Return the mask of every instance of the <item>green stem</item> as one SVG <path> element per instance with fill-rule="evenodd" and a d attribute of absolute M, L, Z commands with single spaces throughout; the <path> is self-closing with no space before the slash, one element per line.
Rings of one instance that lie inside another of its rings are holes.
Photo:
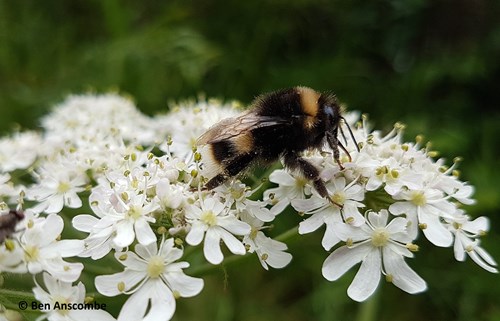
<path fill-rule="evenodd" d="M 379 302 L 380 294 L 380 290 L 382 289 L 378 289 L 372 296 L 371 298 L 361 304 L 357 314 L 356 321 L 372 321 L 377 319 L 377 314 Z"/>
<path fill-rule="evenodd" d="M 284 242 L 298 235 L 298 228 L 299 227 L 295 226 L 286 231 L 274 238 L 276 240 L 282 242 Z"/>
<path fill-rule="evenodd" d="M 30 302 L 36 301 L 36 300 L 32 292 L 27 292 L 16 290 L 0 289 L 0 302 L 6 309 L 17 310 L 19 309 L 19 302 L 23 301 Z"/>

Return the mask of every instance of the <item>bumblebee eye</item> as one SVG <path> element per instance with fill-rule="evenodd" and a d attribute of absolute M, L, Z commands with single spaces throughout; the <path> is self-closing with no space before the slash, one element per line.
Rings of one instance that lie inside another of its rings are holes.
<path fill-rule="evenodd" d="M 330 105 L 326 105 L 324 109 L 325 114 L 330 117 L 333 118 L 334 118 L 335 114 L 334 116 L 334 110 Z"/>

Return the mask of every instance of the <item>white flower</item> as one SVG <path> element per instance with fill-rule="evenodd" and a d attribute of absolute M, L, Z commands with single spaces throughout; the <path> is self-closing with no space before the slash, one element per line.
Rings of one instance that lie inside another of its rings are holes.
<path fill-rule="evenodd" d="M 183 189 L 181 187 L 171 184 L 168 179 L 164 178 L 159 181 L 156 186 L 156 194 L 159 200 L 160 206 L 163 210 L 172 209 L 178 209 L 185 200 L 185 197 L 183 193 Z"/>
<path fill-rule="evenodd" d="M 434 189 L 429 188 L 421 190 L 403 190 L 395 195 L 393 199 L 400 200 L 395 203 L 390 205 L 389 210 L 393 215 L 406 214 L 409 221 L 409 232 L 412 238 L 416 238 L 418 231 L 419 224 L 426 238 L 434 244 L 438 246 L 445 247 L 451 246 L 453 240 L 453 236 L 446 226 L 441 222 L 441 218 L 448 218 L 452 219 L 456 209 L 454 205 L 448 201 L 441 191 Z"/>
<path fill-rule="evenodd" d="M 244 211 L 242 214 L 242 219 L 251 225 L 252 229 L 249 235 L 246 235 L 243 239 L 243 243 L 247 246 L 248 252 L 257 254 L 259 260 L 264 269 L 268 270 L 268 266 L 279 269 L 284 267 L 289 264 L 292 259 L 292 255 L 286 252 L 287 246 L 285 243 L 277 241 L 265 235 L 261 230 L 264 229 L 263 222 L 253 217 Z"/>
<path fill-rule="evenodd" d="M 271 199 L 274 205 L 283 210 L 293 199 L 303 199 L 307 195 L 311 195 L 311 188 L 307 182 L 309 181 L 301 176 L 293 176 L 287 170 L 279 169 L 272 172 L 269 177 L 270 181 L 279 185 L 278 187 L 269 189 L 264 192 L 264 200 Z"/>
<path fill-rule="evenodd" d="M 27 228 L 20 239 L 20 243 L 24 251 L 24 261 L 30 273 L 35 274 L 46 271 L 56 278 L 66 282 L 72 282 L 78 279 L 83 268 L 83 263 L 69 263 L 64 261 L 63 258 L 75 256 L 84 250 L 84 242 L 81 240 L 58 240 L 64 227 L 63 219 L 59 216 L 55 214 L 51 214 L 45 219 L 37 221 L 31 228 Z"/>
<path fill-rule="evenodd" d="M 114 245 L 107 246 L 108 250 L 112 247 L 117 247 L 122 248 L 130 245 L 136 239 L 142 244 L 148 244 L 156 241 L 156 237 L 150 225 L 155 219 L 150 215 L 161 206 L 156 202 L 148 201 L 145 191 L 133 189 L 126 184 L 120 185 L 112 182 L 114 189 L 106 188 L 103 184 L 93 189 L 89 198 L 93 210 L 101 219 L 97 221 L 87 217 L 77 218 L 76 216 L 74 222 L 76 228 L 83 231 L 91 233 L 87 243 L 87 250 L 91 243 L 98 245 L 108 241 L 111 236 Z"/>
<path fill-rule="evenodd" d="M 19 193 L 10 180 L 11 180 L 11 176 L 8 174 L 1 174 L 0 172 L 0 200 L 4 200 L 8 201 L 15 198 L 19 196 Z"/>
<path fill-rule="evenodd" d="M 120 249 L 121 247 L 117 246 L 113 241 L 116 231 L 114 224 L 115 222 L 105 217 L 100 220 L 91 215 L 83 214 L 75 216 L 72 220 L 72 226 L 76 229 L 90 234 L 84 240 L 84 250 L 78 255 L 81 257 L 90 257 L 94 260 L 97 260 L 103 257 L 113 249 Z"/>
<path fill-rule="evenodd" d="M 35 161 L 42 145 L 42 138 L 40 134 L 28 130 L 27 132 L 17 133 L 9 137 L 4 137 L 0 139 L 0 172 L 10 172 L 17 169 L 26 169 Z"/>
<path fill-rule="evenodd" d="M 358 227 L 364 223 L 364 218 L 358 208 L 365 206 L 360 202 L 364 197 L 364 192 L 361 186 L 356 184 L 356 180 L 346 186 L 346 181 L 344 177 L 340 177 L 334 179 L 326 185 L 326 187 L 332 200 L 338 204 L 343 205 L 342 209 L 328 200 L 314 193 L 312 197 L 308 199 L 298 199 L 292 200 L 292 205 L 295 209 L 311 216 L 299 224 L 299 234 L 305 234 L 310 233 L 316 230 L 324 224 L 326 224 L 326 230 L 322 242 L 323 246 L 327 251 L 340 241 L 338 234 L 338 224 L 344 222 Z"/>
<path fill-rule="evenodd" d="M 361 262 L 361 266 L 348 290 L 348 296 L 357 301 L 363 301 L 373 294 L 377 287 L 380 280 L 381 273 L 385 275 L 386 279 L 405 291 L 412 294 L 426 290 L 426 282 L 412 270 L 404 261 L 404 257 L 413 257 L 412 252 L 406 247 L 413 247 L 410 243 L 412 239 L 406 232 L 406 219 L 399 217 L 394 219 L 387 225 L 389 213 L 385 210 L 381 210 L 380 213 L 369 212 L 366 224 L 359 228 L 349 227 L 340 230 L 345 233 L 342 238 L 349 244 L 336 249 L 324 262 L 322 270 L 323 276 L 328 280 L 335 281 L 356 264 Z"/>
<path fill-rule="evenodd" d="M 498 273 L 496 261 L 480 246 L 480 241 L 478 237 L 485 234 L 489 229 L 489 220 L 485 217 L 480 217 L 470 221 L 468 215 L 463 215 L 460 211 L 460 215 L 448 226 L 455 236 L 454 249 L 455 258 L 459 261 L 465 261 L 466 253 L 471 257 L 471 259 L 481 267 L 486 270 L 493 273 Z"/>
<path fill-rule="evenodd" d="M 43 278 L 46 290 L 37 283 L 33 290 L 35 298 L 42 304 L 52 308 L 49 310 L 43 310 L 44 314 L 36 320 L 41 320 L 46 319 L 52 321 L 109 321 L 116 320 L 109 313 L 101 309 L 83 308 L 85 303 L 85 285 L 80 281 L 76 286 L 72 286 L 71 282 L 65 282 L 57 279 L 43 272 Z M 57 309 L 58 306 L 68 305 L 69 303 L 72 307 L 76 305 L 76 308 L 66 309 Z M 81 309 L 78 308 L 80 305 Z"/>
<path fill-rule="evenodd" d="M 148 245 L 136 244 L 135 249 L 136 253 L 129 251 L 122 253 L 116 253 L 116 257 L 125 267 L 125 271 L 114 274 L 96 277 L 95 284 L 98 291 L 105 296 L 115 296 L 121 294 L 131 294 L 121 309 L 118 320 L 129 320 L 133 321 L 140 320 L 169 320 L 174 315 L 176 304 L 175 299 L 179 297 L 191 297 L 196 295 L 203 289 L 203 280 L 185 275 L 182 270 L 190 265 L 186 262 L 175 262 L 183 256 L 183 250 L 174 247 L 174 240 L 171 238 L 161 242 L 159 250 L 155 242 Z"/>
<path fill-rule="evenodd" d="M 127 203 L 123 203 L 124 211 L 110 214 L 116 223 L 116 235 L 114 239 L 115 244 L 120 247 L 130 246 L 136 237 L 140 244 L 146 245 L 156 241 L 156 237 L 149 223 L 154 222 L 156 220 L 149 215 L 160 207 L 155 202 L 148 203 L 144 201 L 144 195 L 128 195 Z"/>
<path fill-rule="evenodd" d="M 70 96 L 64 101 L 55 107 L 51 113 L 42 119 L 42 124 L 51 139 L 58 139 L 64 141 L 69 140 L 74 141 L 89 140 L 89 138 L 98 136 L 102 133 L 109 135 L 118 132 L 125 140 L 136 141 L 145 144 L 150 144 L 154 142 L 155 132 L 151 129 L 153 123 L 150 119 L 139 111 L 130 99 L 112 93 L 99 95 L 74 95 Z"/>
<path fill-rule="evenodd" d="M 245 211 L 252 216 L 264 222 L 272 222 L 278 214 L 284 210 L 284 208 L 287 204 L 283 202 L 279 205 L 275 205 L 270 209 L 266 207 L 272 202 L 269 198 L 265 201 L 254 201 L 249 198 L 261 187 L 259 186 L 253 190 L 244 184 L 238 181 L 235 181 L 230 184 L 223 184 L 215 189 L 219 196 L 225 200 L 225 205 L 228 209 L 234 206 L 238 214 Z"/>
<path fill-rule="evenodd" d="M 14 240 L 8 240 L 1 244 L 0 245 L 0 271 L 4 272 L 23 273 L 27 273 L 27 268 L 25 264 L 23 264 L 24 252 L 18 242 Z M 11 242 L 8 246 L 8 242 Z"/>
<path fill-rule="evenodd" d="M 403 186 L 407 186 L 411 189 L 416 189 L 420 187 L 421 181 L 421 177 L 414 171 L 397 161 L 393 156 L 389 158 L 384 158 L 379 161 L 373 172 L 368 175 L 368 180 L 365 188 L 369 191 L 374 191 L 384 184 L 383 188 L 388 194 L 393 195 L 400 191 Z"/>
<path fill-rule="evenodd" d="M 26 191 L 26 198 L 40 202 L 32 209 L 37 212 L 59 213 L 65 205 L 70 208 L 78 208 L 82 206 L 82 202 L 77 193 L 84 191 L 87 180 L 85 173 L 75 168 L 71 168 L 71 164 L 55 163 L 46 163 L 44 167 L 39 169 L 39 183 Z"/>
<path fill-rule="evenodd" d="M 223 256 L 220 246 L 221 239 L 233 254 L 243 255 L 246 253 L 244 245 L 233 235 L 246 235 L 250 233 L 251 229 L 248 224 L 237 219 L 231 211 L 227 211 L 223 203 L 213 198 L 209 198 L 201 201 L 200 207 L 193 205 L 186 207 L 186 218 L 191 224 L 191 228 L 186 237 L 186 242 L 191 245 L 199 245 L 205 237 L 203 248 L 205 257 L 211 264 L 218 264 L 222 262 Z"/>

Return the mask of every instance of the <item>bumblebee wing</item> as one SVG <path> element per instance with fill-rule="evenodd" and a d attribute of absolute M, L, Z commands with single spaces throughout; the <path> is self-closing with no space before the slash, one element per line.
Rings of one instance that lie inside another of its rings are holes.
<path fill-rule="evenodd" d="M 197 139 L 197 145 L 211 144 L 225 140 L 227 140 L 246 133 L 253 129 L 278 125 L 289 122 L 289 120 L 273 116 L 264 116 L 258 115 L 252 112 L 250 112 L 237 117 L 224 119 L 210 128 L 202 135 Z"/>

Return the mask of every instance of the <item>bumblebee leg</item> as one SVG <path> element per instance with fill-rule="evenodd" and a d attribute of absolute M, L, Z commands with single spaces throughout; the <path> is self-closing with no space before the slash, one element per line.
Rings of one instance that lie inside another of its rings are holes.
<path fill-rule="evenodd" d="M 289 153 L 284 155 L 284 162 L 287 167 L 291 169 L 296 169 L 300 171 L 305 177 L 312 181 L 315 189 L 322 197 L 326 198 L 333 204 L 341 208 L 343 207 L 342 205 L 337 203 L 331 199 L 329 195 L 325 185 L 320 176 L 319 170 L 312 164 L 306 160 L 294 153 Z"/>
<path fill-rule="evenodd" d="M 255 159 L 256 155 L 255 153 L 249 153 L 240 155 L 224 163 L 225 168 L 224 172 L 217 175 L 208 181 L 205 185 L 206 189 L 210 190 L 224 183 L 228 179 L 238 174 L 244 169 Z"/>
<path fill-rule="evenodd" d="M 340 161 L 339 145 L 341 146 L 344 151 L 346 151 L 344 146 L 339 142 L 335 134 L 333 134 L 329 132 L 328 131 L 326 137 L 330 147 L 333 151 L 333 156 L 335 160 L 339 166 L 340 169 L 343 170 L 345 169 Z M 349 157 L 351 156 L 347 153 Z"/>
<path fill-rule="evenodd" d="M 229 177 L 227 174 L 223 173 L 217 175 L 211 179 L 205 184 L 203 189 L 210 190 L 215 188 L 224 183 Z"/>

